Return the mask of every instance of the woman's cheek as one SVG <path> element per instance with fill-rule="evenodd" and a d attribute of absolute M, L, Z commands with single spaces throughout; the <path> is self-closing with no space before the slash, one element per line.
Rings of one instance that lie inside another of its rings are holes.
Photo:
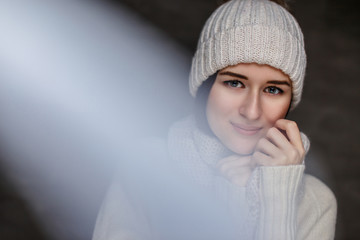
<path fill-rule="evenodd" d="M 270 128 L 274 126 L 277 120 L 285 118 L 288 112 L 290 106 L 290 102 L 291 98 L 284 96 L 284 97 L 279 99 L 276 101 L 265 101 L 265 106 L 263 109 L 263 116 L 265 121 L 268 128 Z"/>

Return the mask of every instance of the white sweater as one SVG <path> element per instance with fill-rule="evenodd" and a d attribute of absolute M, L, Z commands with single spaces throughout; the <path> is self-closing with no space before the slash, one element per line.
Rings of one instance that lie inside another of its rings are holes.
<path fill-rule="evenodd" d="M 214 172 L 214 165 L 218 159 L 227 154 L 227 150 L 216 140 L 204 134 L 195 127 L 194 121 L 191 117 L 172 125 L 168 141 L 169 159 L 175 163 L 178 168 L 182 169 L 189 181 L 211 193 L 221 203 L 228 204 L 227 209 L 234 215 L 235 232 L 239 234 L 237 239 L 276 240 L 305 240 L 334 239 L 337 206 L 335 197 L 329 188 L 316 178 L 304 173 L 305 165 L 300 165 L 269 167 L 259 167 L 255 169 L 246 187 L 242 188 L 231 183 Z M 99 213 L 92 240 L 158 239 L 152 228 L 148 213 L 138 200 L 128 197 L 116 182 L 110 189 L 108 194 Z"/>

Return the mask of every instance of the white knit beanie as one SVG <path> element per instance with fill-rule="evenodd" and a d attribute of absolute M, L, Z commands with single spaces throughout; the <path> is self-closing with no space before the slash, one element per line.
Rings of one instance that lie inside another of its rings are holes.
<path fill-rule="evenodd" d="M 189 80 L 190 92 L 194 97 L 199 87 L 207 78 L 223 68 L 241 63 L 251 63 L 266 64 L 281 70 L 288 75 L 292 82 L 292 88 L 293 94 L 291 110 L 300 102 L 306 65 L 306 57 L 302 32 L 295 18 L 285 9 L 279 5 L 269 0 L 232 0 L 220 6 L 208 19 L 201 33 L 198 43 L 197 50 L 193 58 Z"/>

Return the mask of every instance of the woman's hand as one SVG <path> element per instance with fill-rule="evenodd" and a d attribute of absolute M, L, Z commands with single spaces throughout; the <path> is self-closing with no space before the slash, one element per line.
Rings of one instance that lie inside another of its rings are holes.
<path fill-rule="evenodd" d="M 272 128 L 270 128 L 264 138 L 260 139 L 255 148 L 253 155 L 246 156 L 232 155 L 220 160 L 217 165 L 220 174 L 234 184 L 241 186 L 245 186 L 250 176 L 256 165 L 265 166 L 280 166 L 301 164 L 305 155 L 305 151 L 297 124 L 293 121 L 283 119 L 279 119 Z"/>
<path fill-rule="evenodd" d="M 294 121 L 283 119 L 279 119 L 272 128 L 269 129 L 265 137 L 259 140 L 252 156 L 252 160 L 258 165 L 263 166 L 277 166 L 294 165 L 301 164 L 303 160 L 305 155 L 305 150 L 301 138 L 300 132 L 297 125 Z M 283 131 L 284 133 L 280 132 Z"/>
<path fill-rule="evenodd" d="M 247 156 L 231 155 L 219 161 L 217 165 L 217 168 L 220 174 L 234 184 L 238 185 L 239 186 L 245 186 L 252 172 L 255 167 L 255 164 L 251 158 L 251 155 Z"/>

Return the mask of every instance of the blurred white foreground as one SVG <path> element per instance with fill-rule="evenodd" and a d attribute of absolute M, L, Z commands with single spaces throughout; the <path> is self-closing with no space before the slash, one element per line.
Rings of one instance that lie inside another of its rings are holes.
<path fill-rule="evenodd" d="M 23 196 L 27 199 L 46 230 L 55 239 L 90 239 L 98 208 L 120 157 L 136 137 L 143 135 L 162 135 L 170 123 L 190 112 L 191 100 L 187 92 L 187 80 L 190 61 L 188 54 L 174 44 L 158 31 L 123 9 L 112 10 L 107 6 L 91 1 L 78 1 L 0 0 L 0 138 L 1 142 L 0 149 L 5 161 L 1 163 L 8 177 L 15 182 Z"/>

